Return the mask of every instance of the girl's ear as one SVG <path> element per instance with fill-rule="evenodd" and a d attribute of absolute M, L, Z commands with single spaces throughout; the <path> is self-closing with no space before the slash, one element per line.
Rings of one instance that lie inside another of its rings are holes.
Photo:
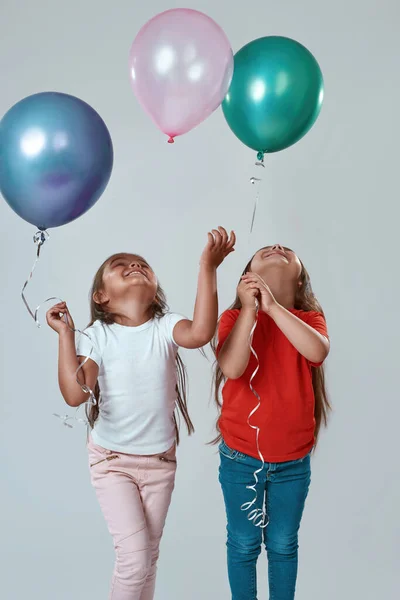
<path fill-rule="evenodd" d="M 108 301 L 107 300 L 107 299 L 102 291 L 96 291 L 93 295 L 93 299 L 96 304 L 103 304 Z"/>

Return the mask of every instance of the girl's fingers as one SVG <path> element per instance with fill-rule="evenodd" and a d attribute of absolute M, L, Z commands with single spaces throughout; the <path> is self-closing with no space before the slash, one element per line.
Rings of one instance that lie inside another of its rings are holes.
<path fill-rule="evenodd" d="M 222 236 L 222 242 L 225 246 L 227 244 L 228 240 L 228 234 L 225 228 L 221 226 L 219 226 L 218 229 Z"/>
<path fill-rule="evenodd" d="M 257 289 L 250 288 L 247 290 L 254 298 L 254 296 L 258 296 L 259 292 L 259 290 Z"/>
<path fill-rule="evenodd" d="M 51 307 L 48 312 L 60 309 L 66 307 L 66 303 L 65 302 L 61 302 Z"/>
<path fill-rule="evenodd" d="M 207 235 L 208 237 L 208 247 L 211 248 L 215 245 L 215 239 L 214 235 L 210 232 L 209 231 Z"/>
<path fill-rule="evenodd" d="M 259 284 L 255 283 L 250 283 L 248 287 L 251 289 L 257 289 L 261 291 L 261 286 Z"/>
<path fill-rule="evenodd" d="M 260 288 L 260 286 L 255 282 L 248 282 L 250 283 L 245 283 L 245 285 L 243 287 L 244 290 L 251 290 L 255 289 L 259 290 Z"/>
<path fill-rule="evenodd" d="M 231 233 L 228 239 L 227 238 L 226 247 L 225 245 L 226 250 L 229 250 L 233 248 L 235 244 L 235 238 L 233 232 L 231 232 Z"/>
<path fill-rule="evenodd" d="M 256 288 L 260 290 L 263 288 L 262 283 L 256 280 L 251 280 L 247 281 L 243 281 L 245 288 L 252 288 L 250 289 Z"/>
<path fill-rule="evenodd" d="M 215 238 L 215 244 L 214 249 L 218 249 L 221 247 L 222 243 L 222 235 L 217 229 L 213 229 L 212 232 Z"/>
<path fill-rule="evenodd" d="M 234 231 L 232 230 L 230 234 L 230 238 L 228 244 L 229 246 L 233 248 L 235 246 L 236 242 L 236 235 Z"/>
<path fill-rule="evenodd" d="M 251 281 L 256 282 L 263 286 L 267 288 L 268 286 L 260 276 L 254 273 L 248 273 L 243 276 L 242 275 L 242 280 L 246 282 L 247 282 Z"/>
<path fill-rule="evenodd" d="M 64 307 L 54 307 L 48 311 L 48 314 L 52 316 L 54 316 L 59 315 L 59 314 L 63 308 Z"/>
<path fill-rule="evenodd" d="M 64 302 L 54 305 L 47 313 L 48 318 L 54 320 L 59 320 L 64 317 L 65 314 L 68 318 L 71 318 L 68 308 L 65 302 Z"/>
<path fill-rule="evenodd" d="M 226 235 L 224 237 L 222 244 L 222 248 L 224 253 L 224 257 L 228 256 L 230 253 L 235 251 L 234 245 L 235 245 L 236 240 L 233 230 L 231 233 L 229 237 L 228 236 L 226 231 L 224 230 Z"/>

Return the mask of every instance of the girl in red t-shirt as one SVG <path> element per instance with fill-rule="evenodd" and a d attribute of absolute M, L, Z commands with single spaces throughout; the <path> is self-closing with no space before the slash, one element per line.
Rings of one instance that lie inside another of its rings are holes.
<path fill-rule="evenodd" d="M 308 272 L 294 252 L 277 244 L 260 249 L 246 266 L 237 289 L 237 297 L 231 309 L 223 313 L 219 324 L 216 349 L 216 400 L 222 412 L 218 421 L 221 460 L 219 474 L 226 507 L 228 539 L 228 571 L 233 600 L 257 600 L 256 562 L 264 539 L 268 557 L 270 600 L 293 600 L 295 593 L 298 559 L 298 532 L 310 481 L 310 454 L 316 443 L 321 424 L 326 424 L 330 408 L 325 389 L 322 363 L 328 355 L 330 345 L 323 311 L 313 293 Z M 223 381 L 222 404 L 218 395 Z"/>

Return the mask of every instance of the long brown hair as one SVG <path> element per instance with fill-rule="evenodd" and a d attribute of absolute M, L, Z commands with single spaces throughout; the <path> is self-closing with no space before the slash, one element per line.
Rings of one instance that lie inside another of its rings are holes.
<path fill-rule="evenodd" d="M 188 412 L 187 401 L 187 375 L 185 366 L 178 353 L 176 357 L 177 379 L 176 391 L 177 395 L 176 404 L 176 410 L 173 416 L 176 433 L 176 438 L 178 445 L 180 440 L 179 431 L 179 412 L 180 412 L 186 424 L 189 436 L 194 432 L 194 427 Z M 95 321 L 100 321 L 106 325 L 110 325 L 114 323 L 116 319 L 116 315 L 107 310 L 107 303 L 99 303 L 94 300 L 96 294 L 102 290 L 103 284 L 103 277 L 106 266 L 120 254 L 115 254 L 107 259 L 101 266 L 95 275 L 90 293 L 90 311 L 91 315 L 88 327 L 92 326 Z M 168 309 L 165 293 L 158 283 L 155 297 L 150 307 L 152 318 L 161 318 L 167 313 Z M 86 413 L 87 419 L 92 429 L 99 415 L 100 388 L 97 381 L 94 392 L 97 401 L 96 405 L 86 405 Z M 134 255 L 140 260 L 148 264 L 141 256 Z"/>
<path fill-rule="evenodd" d="M 315 450 L 317 443 L 321 425 L 327 426 L 328 420 L 328 415 L 331 410 L 331 406 L 328 397 L 325 382 L 324 364 L 318 367 L 311 367 L 312 371 L 312 383 L 314 392 L 315 402 L 314 416 L 315 418 L 315 442 L 313 450 Z M 294 308 L 299 310 L 308 311 L 316 311 L 324 315 L 323 309 L 314 294 L 312 288 L 309 274 L 302 262 L 300 261 L 302 267 L 299 279 L 300 284 L 296 293 Z M 222 405 L 220 394 L 221 387 L 226 379 L 221 370 L 217 360 L 215 360 L 214 367 L 213 387 L 214 389 L 214 398 L 219 412 L 221 411 Z M 229 308 L 229 310 L 238 309 L 242 307 L 240 299 L 237 293 L 234 303 Z M 219 427 L 219 415 L 216 424 L 218 435 L 210 444 L 217 444 L 222 438 Z M 218 343 L 218 329 L 211 343 L 215 357 Z M 246 266 L 242 274 L 243 275 L 250 271 L 254 255 Z"/>

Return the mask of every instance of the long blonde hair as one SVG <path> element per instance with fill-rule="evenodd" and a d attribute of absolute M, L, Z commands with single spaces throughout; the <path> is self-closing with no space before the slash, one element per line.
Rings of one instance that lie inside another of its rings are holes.
<path fill-rule="evenodd" d="M 312 383 L 314 392 L 315 402 L 314 416 L 315 418 L 315 429 L 314 434 L 315 438 L 314 451 L 316 447 L 321 427 L 321 425 L 327 426 L 329 412 L 331 411 L 331 407 L 326 390 L 324 365 L 317 367 L 311 367 L 312 371 Z M 294 308 L 299 310 L 308 311 L 316 311 L 324 315 L 323 309 L 314 294 L 312 288 L 309 274 L 301 261 L 301 273 L 299 279 L 300 285 L 296 293 Z M 221 387 L 226 379 L 222 372 L 216 359 L 214 365 L 214 375 L 213 379 L 214 397 L 219 413 L 221 412 L 222 404 L 220 394 Z M 228 310 L 239 309 L 242 307 L 239 296 L 237 294 L 235 300 Z M 211 344 L 215 357 L 218 343 L 218 327 Z M 216 425 L 218 435 L 210 444 L 217 444 L 221 439 L 221 435 L 218 424 L 220 416 L 219 414 Z M 246 266 L 242 274 L 243 275 L 250 271 L 254 255 Z"/>
<path fill-rule="evenodd" d="M 185 366 L 178 353 L 176 357 L 177 378 L 178 382 L 176 388 L 177 397 L 176 404 L 176 410 L 173 417 L 175 426 L 177 443 L 179 444 L 179 412 L 180 412 L 186 424 L 189 436 L 194 432 L 194 427 L 189 415 L 187 404 L 187 375 Z M 99 303 L 94 300 L 96 294 L 102 290 L 103 284 L 103 277 L 106 266 L 120 254 L 115 254 L 107 259 L 98 270 L 94 278 L 90 294 L 90 322 L 88 328 L 96 321 L 100 321 L 107 325 L 114 324 L 116 315 L 108 311 L 106 303 Z M 155 297 L 150 307 L 152 318 L 162 318 L 168 311 L 168 307 L 165 294 L 161 287 L 158 283 Z M 92 429 L 99 415 L 99 404 L 97 401 L 96 405 L 86 405 L 86 413 L 87 419 Z M 96 383 L 94 393 L 97 400 L 100 398 L 100 388 L 98 383 Z M 141 256 L 134 255 L 140 260 L 148 264 Z"/>

